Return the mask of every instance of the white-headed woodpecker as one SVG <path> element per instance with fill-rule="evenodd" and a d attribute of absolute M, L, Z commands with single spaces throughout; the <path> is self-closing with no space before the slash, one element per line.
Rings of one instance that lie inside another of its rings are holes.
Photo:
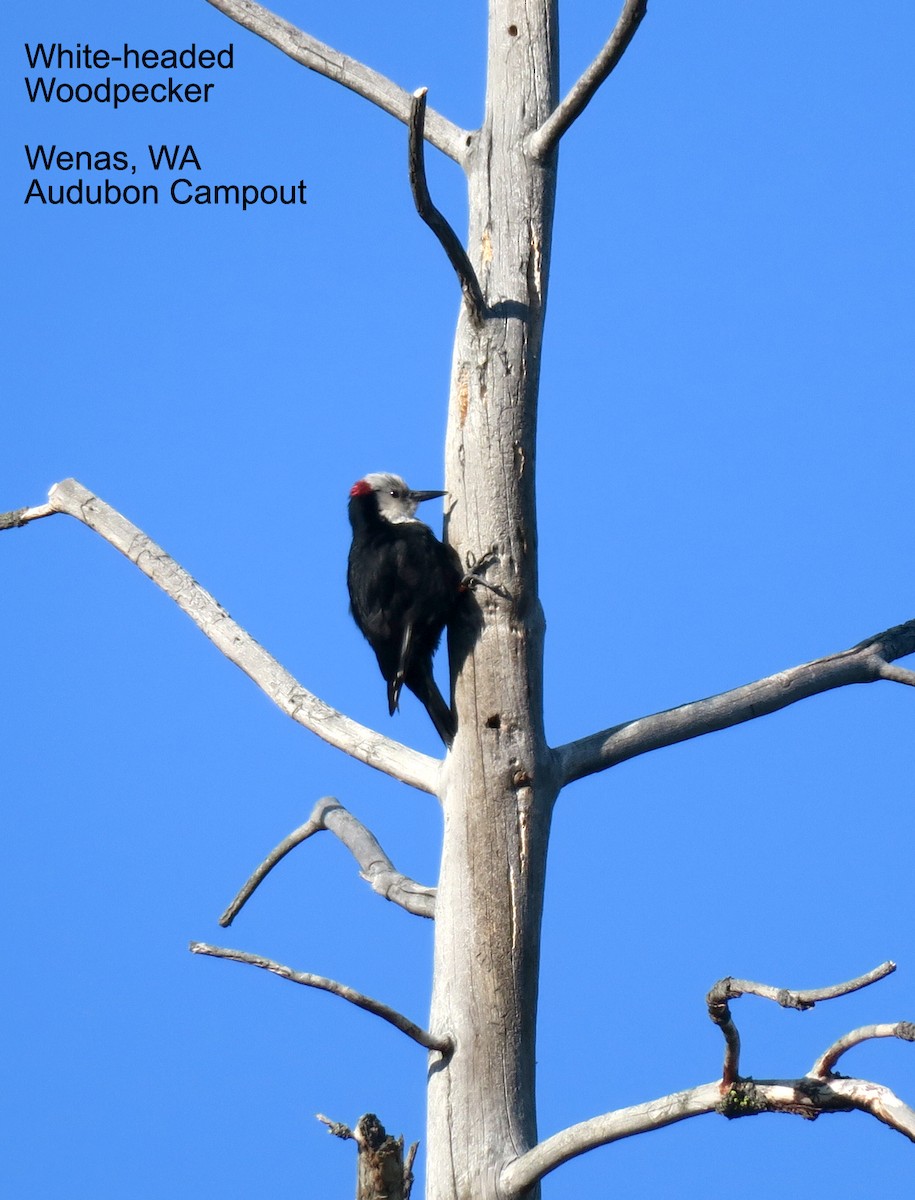
<path fill-rule="evenodd" d="M 456 730 L 454 715 L 435 684 L 432 669 L 432 657 L 462 592 L 462 575 L 455 552 L 436 538 L 431 529 L 414 515 L 419 502 L 445 495 L 441 491 L 412 491 L 401 477 L 388 473 L 370 473 L 350 488 L 348 509 L 353 535 L 348 562 L 347 580 L 352 616 L 374 651 L 387 687 L 389 713 L 395 713 L 403 684 L 422 701 L 444 743 L 450 746 Z"/>

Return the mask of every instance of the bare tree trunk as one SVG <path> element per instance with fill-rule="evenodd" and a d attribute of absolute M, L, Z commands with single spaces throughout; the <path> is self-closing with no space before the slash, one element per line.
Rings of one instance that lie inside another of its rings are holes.
<path fill-rule="evenodd" d="M 537 591 L 534 457 L 537 396 L 555 182 L 555 154 L 541 165 L 526 153 L 527 140 L 556 107 L 556 4 L 545 0 L 523 7 L 497 0 L 490 5 L 488 83 L 485 120 L 471 147 L 469 252 L 489 310 L 479 325 L 462 306 L 455 343 L 446 455 L 446 482 L 451 498 L 448 536 L 462 556 L 495 552 L 493 576 L 508 595 L 475 592 L 487 620 L 451 639 L 459 729 L 443 787 L 444 843 L 438 894 L 431 1032 L 454 1039 L 452 1055 L 431 1054 L 427 1142 L 427 1200 L 496 1200 L 501 1166 L 535 1143 L 534 1048 L 545 860 L 555 781 L 542 727 L 542 654 L 544 623 Z"/>

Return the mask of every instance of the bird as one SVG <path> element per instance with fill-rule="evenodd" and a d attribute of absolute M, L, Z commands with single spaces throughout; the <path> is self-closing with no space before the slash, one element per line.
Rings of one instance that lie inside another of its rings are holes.
<path fill-rule="evenodd" d="M 445 491 L 413 491 L 400 476 L 388 472 L 372 473 L 357 481 L 349 491 L 348 512 L 353 534 L 348 560 L 347 579 L 351 615 L 374 651 L 386 684 L 389 715 L 397 710 L 403 685 L 420 698 L 445 745 L 450 747 L 456 732 L 456 719 L 433 679 L 432 660 L 441 636 L 461 596 L 463 581 L 457 555 L 414 515 L 420 502 L 446 495 Z"/>

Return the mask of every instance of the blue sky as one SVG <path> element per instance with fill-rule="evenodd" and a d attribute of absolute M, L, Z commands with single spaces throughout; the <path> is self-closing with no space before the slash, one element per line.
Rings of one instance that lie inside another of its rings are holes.
<path fill-rule="evenodd" d="M 562 144 L 541 404 L 538 505 L 547 642 L 547 732 L 553 742 L 731 687 L 851 644 L 912 616 L 913 309 L 912 5 L 892 0 L 869 22 L 852 3 L 703 4 L 657 0 L 621 66 Z M 412 212 L 403 127 L 359 98 L 299 67 L 198 0 L 165 0 L 153 6 L 37 0 L 3 10 L 7 413 L 0 445 L 0 511 L 41 502 L 52 482 L 74 475 L 163 544 L 270 651 L 328 703 L 432 753 L 436 735 L 410 698 L 392 723 L 373 658 L 346 614 L 347 487 L 367 470 L 398 470 L 417 487 L 438 488 L 457 286 L 435 240 Z M 340 1002 L 243 967 L 189 956 L 188 940 L 221 941 L 346 981 L 424 1021 L 430 993 L 431 927 L 373 896 L 339 843 L 318 837 L 285 861 L 227 934 L 215 920 L 251 868 L 329 792 L 366 821 L 403 871 L 434 883 L 441 827 L 435 801 L 350 762 L 287 720 L 131 565 L 83 526 L 61 517 L 5 534 L 0 549 L 5 672 L 2 696 L 4 956 L 7 1176 L 15 1197 L 244 1197 L 293 1188 L 314 1196 L 350 1194 L 353 1150 L 329 1137 L 312 1114 L 348 1121 L 375 1110 L 390 1129 L 423 1140 L 424 1053 L 393 1030 Z M 895 958 L 899 972 L 873 989 L 800 1015 L 747 997 L 735 1006 L 750 1075 L 800 1075 L 839 1033 L 865 1023 L 914 1018 L 912 691 L 883 684 L 840 690 L 749 725 L 657 753 L 571 787 L 559 801 L 550 858 L 538 1055 L 541 1132 L 715 1078 L 722 1051 L 702 998 L 727 973 L 792 987 L 824 986 Z M 703 1118 L 583 1157 L 547 1179 L 543 1200 L 617 1195 L 690 1200 L 736 1186 L 748 1197 L 826 1189 L 834 1200 L 907 1193 L 915 1176 L 912 1146 L 872 1120 L 854 1115 L 817 1120 Z M 482 116 L 485 6 L 352 3 L 287 1 L 278 12 L 411 89 L 428 85 L 430 104 L 469 128 Z M 208 182 L 307 183 L 308 206 L 247 211 L 189 206 L 56 210 L 22 202 L 30 180 L 24 143 L 125 151 L 142 165 L 148 144 L 194 144 Z M 208 105 L 121 109 L 27 104 L 24 41 L 236 49 Z M 616 17 L 602 6 L 562 4 L 564 86 L 588 64 Z M 840 1069 L 884 1082 L 915 1103 L 915 1049 L 875 1041 L 848 1054 Z M 460 231 L 467 220 L 459 168 L 430 151 L 432 194 Z"/>

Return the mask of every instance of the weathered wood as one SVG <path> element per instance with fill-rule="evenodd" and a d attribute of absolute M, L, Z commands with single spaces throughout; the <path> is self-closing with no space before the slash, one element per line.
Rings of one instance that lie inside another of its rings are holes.
<path fill-rule="evenodd" d="M 494 0 L 490 7 L 487 92 L 484 122 L 471 147 L 468 169 L 470 224 L 467 250 L 488 307 L 479 326 L 462 307 L 454 348 L 446 455 L 446 484 L 451 498 L 447 534 L 462 558 L 495 555 L 486 577 L 507 595 L 477 590 L 467 602 L 472 615 L 449 639 L 459 731 L 443 779 L 444 838 L 437 908 L 431 1032 L 453 1038 L 451 1056 L 431 1055 L 428 1101 L 426 1200 L 497 1200 L 502 1166 L 535 1143 L 534 1048 L 545 861 L 555 779 L 543 732 L 541 667 L 544 624 L 537 589 L 534 467 L 537 395 L 555 181 L 555 158 L 535 162 L 524 147 L 557 101 L 556 10 L 551 0 L 522 5 Z"/>
<path fill-rule="evenodd" d="M 409 1200 L 413 1182 L 412 1165 L 418 1143 L 412 1143 L 405 1156 L 403 1136 L 395 1138 L 387 1134 L 376 1114 L 368 1113 L 359 1118 L 355 1130 L 319 1114 L 318 1119 L 328 1126 L 329 1132 L 335 1136 L 356 1141 L 358 1149 L 356 1200 Z"/>

